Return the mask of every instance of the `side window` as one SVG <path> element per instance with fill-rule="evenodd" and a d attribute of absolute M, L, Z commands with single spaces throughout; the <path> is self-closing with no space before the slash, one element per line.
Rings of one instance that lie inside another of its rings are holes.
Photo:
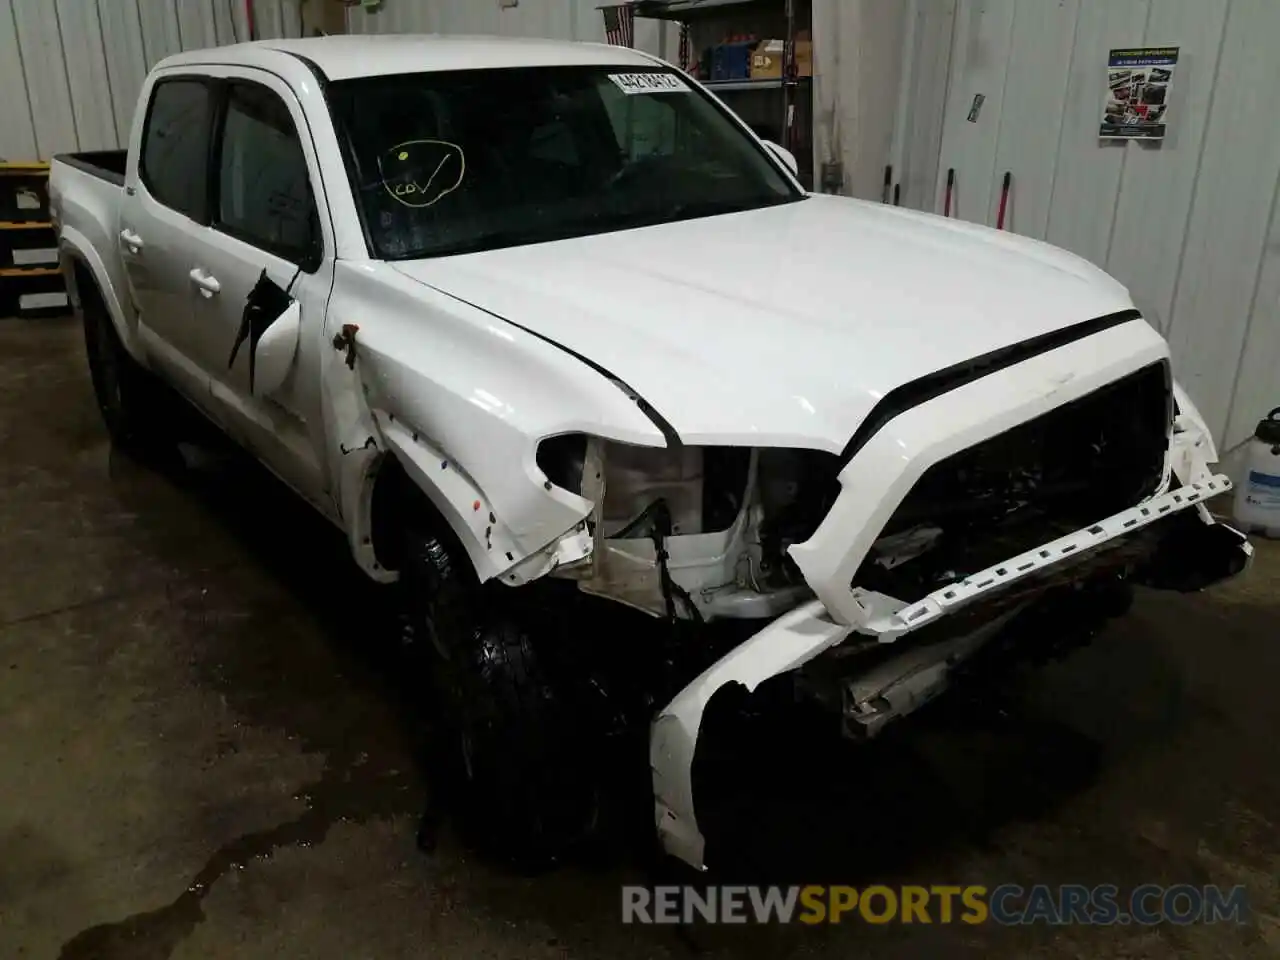
<path fill-rule="evenodd" d="M 158 82 L 154 87 L 145 128 L 140 163 L 140 176 L 149 193 L 159 202 L 197 221 L 204 222 L 207 175 L 208 138 L 211 103 L 211 88 L 203 81 L 177 79 Z"/>
<path fill-rule="evenodd" d="M 229 88 L 218 161 L 218 197 L 215 224 L 249 243 L 301 264 L 314 260 L 320 246 L 318 222 L 305 157 L 289 111 L 278 95 L 259 85 L 236 83 Z"/>

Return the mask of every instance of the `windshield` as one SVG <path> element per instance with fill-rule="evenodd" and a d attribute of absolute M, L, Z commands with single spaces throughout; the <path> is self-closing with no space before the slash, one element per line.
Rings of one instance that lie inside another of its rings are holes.
<path fill-rule="evenodd" d="M 758 143 L 712 101 L 670 70 L 594 66 L 461 71 L 364 78 L 333 83 L 327 93 L 374 255 L 384 259 L 413 259 L 532 243 L 750 209 L 803 199 Z"/>

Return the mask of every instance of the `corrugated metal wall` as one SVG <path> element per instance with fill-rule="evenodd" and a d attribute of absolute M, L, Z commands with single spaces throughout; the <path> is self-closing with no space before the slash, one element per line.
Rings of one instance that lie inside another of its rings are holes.
<path fill-rule="evenodd" d="M 356 8 L 348 14 L 349 31 L 353 33 L 422 33 L 475 34 L 526 37 L 544 37 L 599 42 L 604 42 L 604 21 L 599 8 L 609 0 L 521 0 L 516 7 L 503 8 L 497 0 L 385 0 L 383 8 L 374 14 Z M 669 49 L 674 59 L 675 29 L 645 18 L 636 20 L 636 47 L 663 56 Z"/>
<path fill-rule="evenodd" d="M 0 0 L 0 158 L 15 160 L 45 159 L 59 151 L 113 148 L 125 143 L 140 85 L 151 66 L 171 53 L 249 39 L 244 0 Z M 348 14 L 350 32 L 416 32 L 475 33 L 604 41 L 599 0 L 523 0 L 516 8 L 502 9 L 497 0 L 388 0 L 378 14 L 355 9 Z M 254 0 L 259 38 L 299 36 L 301 28 L 299 0 Z M 674 33 L 652 21 L 637 22 L 637 46 L 658 54 L 674 48 Z"/>
<path fill-rule="evenodd" d="M 125 143 L 138 92 L 149 67 L 170 53 L 229 43 L 249 38 L 243 0 L 0 0 L 0 157 L 11 160 L 45 159 L 60 151 L 114 148 Z M 254 0 L 261 37 L 298 36 L 299 27 L 298 0 Z"/>
<path fill-rule="evenodd" d="M 907 0 L 900 66 L 901 77 L 893 139 L 888 161 L 892 165 L 893 181 L 901 186 L 902 205 L 923 209 L 932 209 L 934 189 L 939 164 L 957 0 Z"/>
<path fill-rule="evenodd" d="M 1011 229 L 1068 248 L 1105 267 L 1130 287 L 1138 305 L 1169 337 L 1178 373 L 1224 446 L 1232 447 L 1248 436 L 1258 417 L 1280 402 L 1280 233 L 1274 210 L 1280 175 L 1280 125 L 1274 120 L 1274 101 L 1280 93 L 1280 62 L 1271 49 L 1280 32 L 1280 3 L 1275 0 L 958 0 L 955 13 L 947 89 L 944 120 L 941 154 L 931 194 L 912 204 L 940 211 L 947 167 L 957 169 L 956 201 L 960 217 L 994 224 L 1003 172 L 1012 171 Z M 1163 144 L 1098 140 L 1108 49 L 1144 45 L 1176 45 L 1182 48 L 1169 106 L 1170 132 Z M 966 120 L 976 93 L 986 95 L 977 123 Z"/>
<path fill-rule="evenodd" d="M 815 183 L 819 183 L 822 163 L 842 163 L 843 185 L 841 192 L 863 198 L 880 198 L 884 169 L 894 148 L 900 86 L 904 85 L 902 62 L 908 27 L 914 9 L 953 2 L 941 0 L 813 0 Z M 930 145 L 936 163 L 937 142 Z"/>

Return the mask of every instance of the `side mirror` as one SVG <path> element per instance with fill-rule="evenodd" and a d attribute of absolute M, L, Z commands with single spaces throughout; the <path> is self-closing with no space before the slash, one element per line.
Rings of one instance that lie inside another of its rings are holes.
<path fill-rule="evenodd" d="M 799 175 L 798 161 L 793 153 L 781 145 L 771 141 L 765 141 L 766 146 L 787 168 L 795 176 Z"/>
<path fill-rule="evenodd" d="M 301 313 L 300 303 L 294 299 L 263 333 L 256 347 L 255 394 L 269 395 L 279 390 L 292 368 L 299 340 Z"/>

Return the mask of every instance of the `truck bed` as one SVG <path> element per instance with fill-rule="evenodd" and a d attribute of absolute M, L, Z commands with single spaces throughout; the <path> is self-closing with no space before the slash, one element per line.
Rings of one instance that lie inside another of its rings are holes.
<path fill-rule="evenodd" d="M 78 288 L 81 280 L 93 283 L 114 321 L 123 344 L 135 357 L 139 356 L 135 336 L 136 322 L 127 294 L 125 272 L 119 253 L 119 210 L 123 200 L 127 152 L 123 150 L 56 154 L 50 168 L 50 207 L 58 230 L 61 266 L 74 303 L 78 304 L 87 291 Z M 78 262 L 87 267 L 79 275 L 73 265 Z"/>
<path fill-rule="evenodd" d="M 117 186 L 123 186 L 127 167 L 127 149 L 92 151 L 57 154 L 53 161 L 65 164 L 99 179 L 105 180 Z"/>

